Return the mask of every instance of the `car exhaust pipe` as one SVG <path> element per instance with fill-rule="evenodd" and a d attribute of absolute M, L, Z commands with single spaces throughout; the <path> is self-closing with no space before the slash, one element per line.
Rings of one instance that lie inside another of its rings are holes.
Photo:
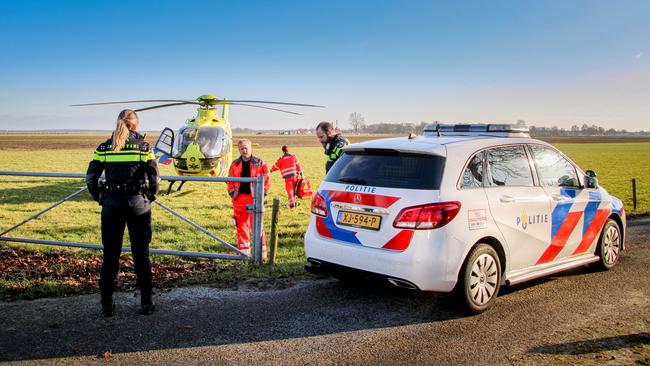
<path fill-rule="evenodd" d="M 305 270 L 309 272 L 314 274 L 318 274 L 322 273 L 322 264 L 320 261 L 310 258 L 306 261 L 309 262 L 304 266 Z"/>
<path fill-rule="evenodd" d="M 410 282 L 404 280 L 393 278 L 387 278 L 387 281 L 393 285 L 397 287 L 406 289 L 411 290 L 418 290 L 417 286 Z"/>
<path fill-rule="evenodd" d="M 322 265 L 323 264 L 319 261 L 315 259 L 310 258 L 309 257 L 308 262 L 312 267 L 316 268 L 320 268 Z"/>

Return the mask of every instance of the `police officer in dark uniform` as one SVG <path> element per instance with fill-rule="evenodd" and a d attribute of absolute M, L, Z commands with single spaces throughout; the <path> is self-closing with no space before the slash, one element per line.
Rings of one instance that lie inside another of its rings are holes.
<path fill-rule="evenodd" d="M 138 116 L 133 110 L 125 109 L 118 116 L 117 125 L 112 137 L 98 146 L 88 167 L 86 181 L 89 191 L 95 200 L 102 206 L 101 221 L 103 252 L 103 261 L 100 280 L 101 303 L 104 316 L 112 316 L 115 307 L 112 298 L 115 280 L 117 276 L 125 226 L 127 225 L 138 285 L 141 291 L 141 313 L 146 315 L 153 312 L 152 291 L 153 284 L 149 256 L 149 245 L 152 236 L 151 217 L 151 204 L 159 187 L 159 174 L 155 158 L 148 143 L 144 141 L 144 136 L 136 132 L 138 125 Z M 105 181 L 101 185 L 100 178 L 105 171 Z"/>
<path fill-rule="evenodd" d="M 336 160 L 342 155 L 343 147 L 349 144 L 349 141 L 339 133 L 336 132 L 336 130 L 331 122 L 323 121 L 316 126 L 316 135 L 319 141 L 324 146 L 324 152 L 327 157 L 326 165 L 325 168 L 327 173 L 333 165 Z"/>

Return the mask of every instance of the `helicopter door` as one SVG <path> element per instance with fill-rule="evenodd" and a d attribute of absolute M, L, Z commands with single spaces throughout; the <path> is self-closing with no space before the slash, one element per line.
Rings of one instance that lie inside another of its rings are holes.
<path fill-rule="evenodd" d="M 154 148 L 154 152 L 158 162 L 162 164 L 167 165 L 171 162 L 172 148 L 174 140 L 174 131 L 169 128 L 165 128 L 161 133 L 158 139 Z"/>

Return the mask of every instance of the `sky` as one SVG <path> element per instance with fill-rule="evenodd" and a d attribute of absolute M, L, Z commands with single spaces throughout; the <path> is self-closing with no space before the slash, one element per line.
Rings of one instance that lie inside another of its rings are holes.
<path fill-rule="evenodd" d="M 568 0 L 520 1 L 318 0 L 272 1 L 73 1 L 0 0 L 0 130 L 77 129 L 112 129 L 120 109 L 146 107 L 147 103 L 72 108 L 70 104 L 147 99 L 193 99 L 205 93 L 232 99 L 250 99 L 319 104 L 327 108 L 286 107 L 302 116 L 232 105 L 229 116 L 233 127 L 258 129 L 313 128 L 320 120 L 338 121 L 340 128 L 350 128 L 349 115 L 358 111 L 368 123 L 390 122 L 509 123 L 524 119 L 529 125 L 567 128 L 584 123 L 633 131 L 650 129 L 650 1 L 576 1 Z M 141 130 L 156 130 L 179 127 L 197 112 L 191 105 L 140 112 Z"/>

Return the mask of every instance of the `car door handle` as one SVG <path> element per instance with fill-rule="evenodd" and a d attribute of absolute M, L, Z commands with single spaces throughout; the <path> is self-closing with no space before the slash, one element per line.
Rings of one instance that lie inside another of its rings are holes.
<path fill-rule="evenodd" d="M 566 201 L 568 199 L 567 197 L 560 194 L 553 194 L 552 196 L 553 200 L 558 201 Z"/>
<path fill-rule="evenodd" d="M 504 195 L 500 195 L 499 198 L 500 202 L 505 203 L 510 203 L 515 202 L 515 198 L 510 196 Z"/>

